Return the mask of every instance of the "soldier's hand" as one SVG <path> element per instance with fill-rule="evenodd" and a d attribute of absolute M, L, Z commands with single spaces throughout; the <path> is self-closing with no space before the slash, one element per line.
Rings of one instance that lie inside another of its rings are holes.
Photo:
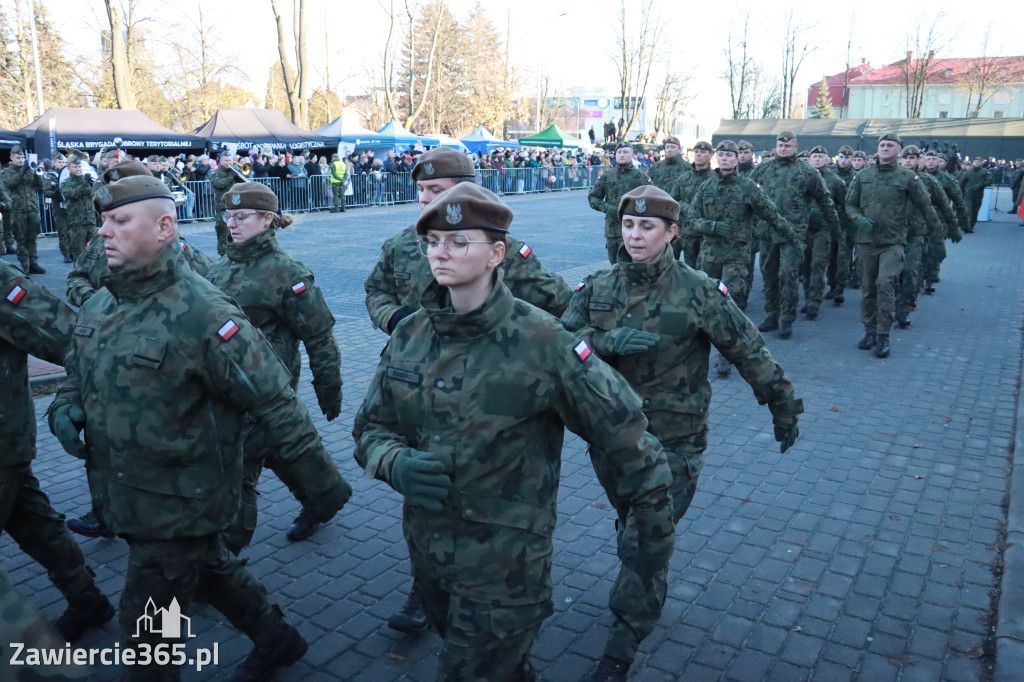
<path fill-rule="evenodd" d="M 83 409 L 79 406 L 71 403 L 59 404 L 56 408 L 50 410 L 49 417 L 49 424 L 51 431 L 57 438 L 66 452 L 76 458 L 87 459 L 87 450 L 79 435 L 85 424 L 85 415 Z"/>
<path fill-rule="evenodd" d="M 958 228 L 950 234 L 950 240 L 954 243 L 958 243 L 964 238 L 962 233 Z"/>
<path fill-rule="evenodd" d="M 408 504 L 423 507 L 431 511 L 442 511 L 441 501 L 446 497 L 451 486 L 451 479 L 444 469 L 444 465 L 430 453 L 407 448 L 403 448 L 396 457 L 391 468 L 391 485 L 404 496 Z"/>
<path fill-rule="evenodd" d="M 656 344 L 660 339 L 659 334 L 624 327 L 620 327 L 610 331 L 595 333 L 593 338 L 595 349 L 601 357 L 608 357 L 638 353 L 647 350 Z"/>
<path fill-rule="evenodd" d="M 811 207 L 809 213 L 810 217 L 810 221 L 819 225 L 824 224 L 825 221 L 823 212 L 817 206 Z"/>
<path fill-rule="evenodd" d="M 314 381 L 313 386 L 316 394 L 320 409 L 328 422 L 332 421 L 339 416 L 342 403 L 342 388 L 340 384 L 322 384 Z"/>
<path fill-rule="evenodd" d="M 799 435 L 799 432 L 796 418 L 775 420 L 774 429 L 775 440 L 780 443 L 780 452 L 784 453 L 792 446 Z"/>
<path fill-rule="evenodd" d="M 866 230 L 871 230 L 875 225 L 874 221 L 867 217 L 862 215 L 858 217 L 854 221 L 859 229 Z"/>
<path fill-rule="evenodd" d="M 639 577 L 645 582 L 652 579 L 667 568 L 674 549 L 676 536 L 670 512 L 659 513 L 652 509 L 633 509 L 637 529 L 638 543 L 633 568 Z"/>
<path fill-rule="evenodd" d="M 732 226 L 726 222 L 718 221 L 714 221 L 713 232 L 715 237 L 725 238 L 727 239 L 732 236 L 733 230 Z"/>

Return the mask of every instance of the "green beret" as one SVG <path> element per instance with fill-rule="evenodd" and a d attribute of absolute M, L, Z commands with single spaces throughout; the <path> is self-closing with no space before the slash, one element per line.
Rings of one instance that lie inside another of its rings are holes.
<path fill-rule="evenodd" d="M 737 144 L 737 150 L 753 150 L 752 144 L 748 141 L 744 140 L 740 140 Z"/>
<path fill-rule="evenodd" d="M 910 145 L 905 146 L 899 155 L 901 159 L 902 158 L 912 156 L 920 156 L 921 152 L 920 148 L 915 145 Z"/>
<path fill-rule="evenodd" d="M 852 147 L 848 145 L 843 145 L 838 149 L 838 154 L 843 155 L 851 156 L 855 153 Z"/>
<path fill-rule="evenodd" d="M 118 180 L 133 176 L 152 177 L 151 173 L 142 163 L 132 160 L 128 160 L 117 164 L 106 170 L 102 175 L 103 184 L 109 184 Z"/>
<path fill-rule="evenodd" d="M 421 181 L 445 178 L 475 178 L 475 172 L 472 160 L 465 154 L 455 149 L 448 147 L 437 147 L 420 155 L 416 164 L 412 169 L 411 174 L 414 181 Z"/>
<path fill-rule="evenodd" d="M 852 156 L 855 158 L 861 158 L 866 159 L 867 157 L 866 152 L 865 152 L 861 150 L 855 150 Z"/>
<path fill-rule="evenodd" d="M 782 130 L 777 136 L 777 141 L 781 141 L 786 142 L 796 139 L 796 135 L 793 131 L 789 130 Z"/>
<path fill-rule="evenodd" d="M 941 157 L 941 153 L 934 149 L 929 149 L 925 154 L 925 156 L 930 157 Z"/>
<path fill-rule="evenodd" d="M 10 153 L 12 155 L 24 155 L 23 148 L 19 145 L 15 145 L 11 148 Z"/>
<path fill-rule="evenodd" d="M 68 165 L 71 166 L 79 166 L 81 165 L 83 161 L 79 157 L 75 156 L 70 160 L 68 161 Z"/>
<path fill-rule="evenodd" d="M 620 141 L 615 148 L 615 152 L 619 149 L 626 148 L 630 149 L 632 152 L 633 148 L 632 145 L 627 141 Z"/>
<path fill-rule="evenodd" d="M 473 229 L 481 229 L 503 233 L 507 233 L 513 218 L 512 210 L 492 192 L 474 183 L 459 183 L 438 195 L 435 199 L 421 214 L 416 224 L 417 234 L 422 235 L 431 230 L 454 231 Z"/>
<path fill-rule="evenodd" d="M 731 140 L 723 140 L 717 145 L 716 150 L 718 152 L 730 152 L 738 154 L 739 149 L 736 143 Z"/>
<path fill-rule="evenodd" d="M 902 147 L 902 142 L 900 137 L 895 133 L 886 133 L 879 137 L 878 142 L 880 143 L 887 140 L 895 142 Z"/>
<path fill-rule="evenodd" d="M 807 150 L 800 150 L 796 156 L 798 159 L 805 158 L 809 158 L 810 154 Z"/>
<path fill-rule="evenodd" d="M 103 153 L 100 158 L 103 159 L 109 159 L 117 157 L 117 150 L 110 150 Z"/>
<path fill-rule="evenodd" d="M 810 150 L 810 154 L 816 154 L 818 153 L 828 155 L 827 149 L 822 145 L 817 145 Z"/>
<path fill-rule="evenodd" d="M 670 144 L 674 144 L 681 147 L 682 146 L 678 138 L 674 136 L 669 136 L 664 139 L 663 144 L 665 145 Z"/>
<path fill-rule="evenodd" d="M 671 223 L 678 223 L 680 205 L 668 193 L 653 185 L 642 185 L 623 195 L 619 202 L 617 215 L 620 222 L 624 215 L 661 218 Z"/>
<path fill-rule="evenodd" d="M 108 185 L 102 186 L 94 192 L 93 199 L 94 206 L 98 212 L 108 211 L 118 207 L 137 202 L 156 198 L 173 200 L 173 196 L 167 185 L 160 180 L 151 175 L 147 176 L 133 176 L 114 181 Z"/>
<path fill-rule="evenodd" d="M 710 152 L 713 151 L 712 145 L 706 141 L 699 141 L 694 145 L 693 150 L 705 150 Z"/>
<path fill-rule="evenodd" d="M 62 160 L 67 160 L 67 157 L 63 154 L 59 152 L 58 152 L 53 155 L 52 159 L 53 161 Z"/>
<path fill-rule="evenodd" d="M 270 212 L 279 213 L 279 200 L 275 193 L 267 186 L 259 182 L 242 182 L 234 185 L 223 195 L 223 202 L 226 209 L 251 209 Z"/>

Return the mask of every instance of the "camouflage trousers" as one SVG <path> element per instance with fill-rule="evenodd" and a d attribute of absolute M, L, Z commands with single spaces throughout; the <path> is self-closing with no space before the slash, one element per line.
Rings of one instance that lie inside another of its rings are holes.
<path fill-rule="evenodd" d="M 675 241 L 681 241 L 681 250 L 683 261 L 692 268 L 697 269 L 699 260 L 701 241 L 701 237 L 681 237 Z"/>
<path fill-rule="evenodd" d="M 6 531 L 25 553 L 45 568 L 51 581 L 70 603 L 93 585 L 94 581 L 81 550 L 64 523 L 64 516 L 54 510 L 46 494 L 41 491 L 38 480 L 33 474 L 30 463 L 16 466 L 0 468 L 0 532 Z"/>
<path fill-rule="evenodd" d="M 537 678 L 528 657 L 543 622 L 553 611 L 550 601 L 520 606 L 503 606 L 476 602 L 453 594 L 439 582 L 426 576 L 430 572 L 418 572 L 414 561 L 415 586 L 422 596 L 424 611 L 430 624 L 443 638 L 437 678 L 439 682 L 531 682 Z"/>
<path fill-rule="evenodd" d="M 904 265 L 898 281 L 896 308 L 897 319 L 908 314 L 914 309 L 922 284 L 923 260 L 928 246 L 926 237 L 922 236 L 908 238 L 904 251 Z"/>
<path fill-rule="evenodd" d="M 6 249 L 9 254 L 14 254 L 16 250 L 13 223 L 11 213 L 8 211 L 3 213 L 2 220 L 2 231 L 3 243 Z"/>
<path fill-rule="evenodd" d="M 51 211 L 52 221 L 58 236 L 58 245 L 60 253 L 65 257 L 71 257 L 68 248 L 69 228 L 66 211 L 56 203 L 51 203 Z"/>
<path fill-rule="evenodd" d="M 180 638 L 167 638 L 146 628 L 143 616 L 155 616 L 154 610 L 167 609 L 175 598 L 182 614 L 187 610 L 197 589 L 201 588 L 209 603 L 258 646 L 270 643 L 284 623 L 280 609 L 270 603 L 268 594 L 262 583 L 249 573 L 240 560 L 230 554 L 217 535 L 169 540 L 147 540 L 127 538 L 129 549 L 128 565 L 119 610 L 122 648 L 135 648 L 143 642 L 151 645 L 184 643 L 190 633 L 184 630 L 191 622 L 183 619 Z M 126 666 L 125 681 L 180 680 L 180 669 L 175 665 Z"/>
<path fill-rule="evenodd" d="M 343 212 L 345 208 L 345 191 L 346 183 L 342 182 L 331 182 L 332 202 L 334 207 L 339 207 Z"/>
<path fill-rule="evenodd" d="M 747 262 L 712 262 L 702 257 L 698 268 L 712 278 L 721 280 L 727 287 L 728 293 L 741 308 L 746 306 L 749 293 L 747 282 L 749 274 L 749 268 Z"/>
<path fill-rule="evenodd" d="M 613 266 L 617 261 L 617 254 L 620 247 L 623 246 L 623 241 L 621 235 L 616 237 L 610 236 L 606 236 L 606 248 L 609 261 Z"/>
<path fill-rule="evenodd" d="M 223 209 L 218 209 L 215 225 L 215 231 L 217 242 L 217 253 L 222 256 L 226 253 L 225 247 L 229 239 L 229 231 L 226 224 L 221 216 Z"/>
<path fill-rule="evenodd" d="M 984 188 L 973 191 L 969 194 L 964 193 L 967 206 L 969 228 L 963 231 L 972 232 L 975 230 L 978 219 L 978 214 L 980 210 L 984 195 Z"/>
<path fill-rule="evenodd" d="M 830 247 L 829 265 L 826 271 L 826 280 L 829 286 L 841 294 L 848 288 L 851 268 L 853 245 L 844 232 L 838 242 L 833 240 Z"/>
<path fill-rule="evenodd" d="M 939 280 L 940 267 L 947 255 L 945 241 L 939 242 L 935 242 L 929 241 L 926 246 L 925 255 L 923 266 L 923 276 L 925 281 L 929 283 L 935 282 Z"/>
<path fill-rule="evenodd" d="M 38 211 L 20 211 L 11 213 L 11 225 L 13 229 L 13 236 L 17 243 L 16 251 L 18 259 L 24 271 L 28 271 L 30 265 L 38 263 L 36 240 L 40 230 L 40 219 Z"/>
<path fill-rule="evenodd" d="M 858 244 L 857 249 L 862 289 L 861 308 L 861 320 L 866 332 L 887 336 L 890 332 L 895 313 L 896 303 L 896 283 L 903 269 L 904 257 L 904 246 L 900 244 L 881 246 Z"/>
<path fill-rule="evenodd" d="M 74 224 L 66 226 L 67 236 L 67 254 L 74 262 L 83 251 L 96 232 L 94 224 L 89 223 L 85 224 Z"/>
<path fill-rule="evenodd" d="M 632 569 L 638 549 L 638 537 L 634 518 L 623 501 L 615 499 L 609 499 L 618 511 L 618 518 L 616 522 L 618 555 L 620 559 L 620 569 L 609 595 L 609 604 L 614 620 L 607 637 L 604 654 L 626 661 L 633 661 L 642 641 L 653 632 L 659 622 L 667 593 L 668 576 L 666 568 L 646 583 Z M 664 448 L 672 474 L 671 493 L 673 504 L 673 519 L 676 524 L 683 518 L 695 495 L 699 474 L 703 464 L 702 453 L 706 446 L 706 434 L 691 437 L 689 444 L 675 443 Z"/>
<path fill-rule="evenodd" d="M 745 278 L 746 291 L 749 297 L 749 292 L 752 290 L 757 258 L 760 247 L 760 239 L 755 239 L 751 245 L 747 274 Z"/>
<path fill-rule="evenodd" d="M 813 233 L 808 232 L 805 238 L 805 248 L 802 261 L 801 274 L 804 284 L 804 293 L 805 301 L 808 307 L 820 308 L 823 299 L 826 270 L 829 262 L 832 240 L 830 232 L 824 229 L 820 229 Z"/>
<path fill-rule="evenodd" d="M 780 319 L 792 322 L 796 319 L 797 306 L 799 298 L 799 275 L 801 255 L 796 247 L 787 243 L 773 243 L 769 240 L 761 240 L 761 260 L 760 264 L 763 281 L 765 304 L 765 311 L 768 316 L 779 316 Z"/>

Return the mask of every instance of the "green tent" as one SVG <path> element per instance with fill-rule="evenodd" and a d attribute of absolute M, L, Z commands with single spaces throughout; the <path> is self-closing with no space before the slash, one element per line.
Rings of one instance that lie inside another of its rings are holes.
<path fill-rule="evenodd" d="M 585 146 L 586 143 L 582 140 L 568 134 L 564 131 L 556 124 L 552 125 L 535 135 L 521 137 L 517 140 L 521 146 L 558 147 L 562 147 L 577 148 Z"/>

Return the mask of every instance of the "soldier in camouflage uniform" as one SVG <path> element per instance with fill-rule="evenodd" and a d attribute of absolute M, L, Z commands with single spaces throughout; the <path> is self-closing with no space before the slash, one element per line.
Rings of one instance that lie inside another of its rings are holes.
<path fill-rule="evenodd" d="M 652 184 L 666 192 L 670 192 L 677 180 L 685 173 L 692 170 L 692 166 L 682 155 L 682 145 L 677 137 L 669 136 L 664 141 L 665 158 L 652 165 L 648 173 Z"/>
<path fill-rule="evenodd" d="M 13 205 L 13 201 L 10 194 L 4 185 L 0 182 L 0 214 L 2 214 L 2 222 L 0 222 L 0 255 L 16 252 L 11 234 L 10 221 L 11 209 Z"/>
<path fill-rule="evenodd" d="M 563 321 L 567 330 L 580 332 L 598 354 L 616 369 L 640 395 L 649 430 L 663 445 L 672 474 L 673 521 L 679 523 L 693 499 L 707 441 L 711 389 L 708 379 L 710 346 L 715 346 L 736 368 L 753 389 L 757 402 L 770 406 L 776 438 L 784 453 L 798 437 L 797 423 L 804 406 L 781 368 L 771 357 L 760 334 L 732 300 L 724 283 L 695 271 L 674 259 L 669 245 L 677 230 L 678 203 L 656 188 L 645 187 L 626 193 L 619 206 L 624 244 L 617 264 L 589 276 L 578 286 Z M 627 562 L 635 548 L 624 501 L 616 490 L 617 477 L 598 464 L 605 461 L 602 442 L 590 446 L 598 476 L 619 516 L 619 555 L 624 561 L 608 600 L 614 617 L 601 664 L 590 682 L 624 681 L 641 641 L 656 627 L 667 591 L 667 571 L 658 572 L 651 581 L 636 575 Z M 758 200 L 768 217 L 792 239 L 792 231 L 780 217 Z M 715 180 L 711 180 L 699 190 L 697 202 Z M 746 206 L 736 211 L 737 217 L 752 209 Z"/>
<path fill-rule="evenodd" d="M 895 283 L 902 271 L 908 230 L 908 217 L 915 209 L 923 214 L 929 230 L 940 230 L 939 220 L 932 206 L 928 191 L 914 174 L 898 165 L 897 157 L 903 147 L 900 139 L 894 132 L 881 135 L 878 144 L 878 163 L 859 172 L 849 190 L 847 200 L 847 211 L 854 230 L 862 281 L 861 320 L 866 333 L 857 346 L 863 350 L 874 349 L 875 357 L 884 358 L 890 355 L 889 334 L 895 313 L 896 301 Z"/>
<path fill-rule="evenodd" d="M 301 367 L 299 340 L 304 344 L 320 409 L 329 422 L 340 414 L 342 398 L 341 354 L 332 333 L 335 321 L 310 270 L 278 247 L 276 231 L 291 225 L 292 217 L 279 211 L 278 199 L 271 189 L 260 183 L 239 183 L 226 194 L 228 209 L 224 217 L 229 230 L 226 256 L 210 269 L 206 278 L 235 301 L 253 324 L 263 333 L 292 376 L 291 388 L 297 391 Z M 225 536 L 228 548 L 237 554 L 250 543 L 256 526 L 258 492 L 256 488 L 263 466 L 276 470 L 278 459 L 288 458 L 288 453 L 278 453 L 265 447 L 266 437 L 256 423 L 247 420 L 244 439 L 242 501 L 236 520 Z M 307 502 L 303 490 L 292 491 L 304 506 L 286 536 L 292 541 L 306 540 L 335 514 L 334 510 L 323 512 Z"/>
<path fill-rule="evenodd" d="M 364 283 L 367 310 L 373 325 L 390 335 L 401 320 L 418 310 L 422 294 L 434 281 L 428 260 L 422 252 L 418 235 L 414 224 L 391 237 L 383 245 L 381 255 L 373 271 Z M 560 318 L 571 296 L 570 288 L 561 277 L 548 271 L 524 242 L 505 234 L 506 248 L 514 254 L 504 259 L 502 266 L 504 282 L 514 296 L 550 313 Z M 425 210 L 440 193 L 461 183 L 474 183 L 476 175 L 472 163 L 467 156 L 454 149 L 439 147 L 422 154 L 411 172 L 418 189 L 421 209 Z M 424 632 L 429 626 L 415 585 L 401 610 L 389 618 L 389 627 L 404 633 Z"/>
<path fill-rule="evenodd" d="M 755 168 L 753 148 L 751 142 L 741 139 L 737 144 L 738 156 L 737 174 L 742 177 L 749 177 Z M 756 234 L 752 234 L 750 245 L 750 253 L 745 281 L 745 291 L 749 294 L 752 289 L 757 256 L 760 246 L 760 237 Z M 746 300 L 740 308 L 746 312 Z"/>
<path fill-rule="evenodd" d="M 945 159 L 937 150 L 930 150 L 924 155 L 924 160 L 926 172 L 937 180 L 942 187 L 948 199 L 952 204 L 956 219 L 956 224 L 948 232 L 948 238 L 956 244 L 962 240 L 962 231 L 969 226 L 967 207 L 957 182 L 945 169 Z M 932 295 L 935 291 L 934 284 L 939 281 L 940 267 L 947 255 L 945 243 L 929 244 L 924 267 L 924 292 Z"/>
<path fill-rule="evenodd" d="M 922 214 L 917 211 L 911 211 L 908 216 L 908 226 L 907 241 L 904 252 L 904 263 L 903 270 L 897 284 L 897 294 L 895 320 L 900 329 L 906 329 L 910 327 L 909 313 L 916 308 L 917 295 L 921 290 L 924 263 L 930 248 L 936 245 L 943 246 L 950 229 L 960 232 L 956 226 L 956 218 L 951 208 L 947 195 L 935 178 L 919 170 L 922 159 L 920 149 L 913 145 L 909 145 L 901 151 L 899 162 L 902 167 L 914 173 L 916 178 L 927 188 L 932 205 L 940 219 L 939 229 L 930 233 Z"/>
<path fill-rule="evenodd" d="M 847 218 L 845 210 L 847 187 L 844 181 L 836 174 L 827 168 L 830 158 L 826 148 L 820 145 L 812 149 L 809 156 L 809 161 L 822 177 L 835 205 L 839 220 L 829 225 L 823 220 L 821 210 L 815 207 L 811 209 L 811 218 L 808 224 L 803 269 L 804 276 L 805 308 L 807 319 L 812 320 L 817 318 L 823 298 L 826 273 L 834 245 L 845 242 L 847 230 Z M 840 272 L 837 277 L 845 282 L 849 272 Z M 841 299 L 845 285 L 839 289 Z"/>
<path fill-rule="evenodd" d="M 684 229 L 689 216 L 689 208 L 697 190 L 714 174 L 710 164 L 713 150 L 709 142 L 701 141 L 696 143 L 693 149 L 694 159 L 693 169 L 688 173 L 684 174 L 668 192 L 681 206 L 680 220 L 684 223 Z M 697 268 L 701 245 L 701 239 L 699 235 L 689 235 L 685 230 L 672 245 L 677 258 L 681 255 L 684 261 L 693 268 Z"/>
<path fill-rule="evenodd" d="M 216 171 L 209 175 L 209 183 L 214 196 L 215 230 L 217 241 L 217 251 L 222 257 L 225 253 L 225 247 L 228 241 L 228 230 L 222 216 L 226 207 L 224 201 L 224 196 L 239 180 L 239 176 L 232 169 L 234 162 L 232 155 L 225 153 L 220 156 Z"/>
<path fill-rule="evenodd" d="M 85 460 L 92 499 L 107 524 L 129 544 L 128 566 L 120 607 L 122 647 L 169 642 L 158 633 L 144 632 L 135 638 L 136 622 L 151 598 L 157 609 L 168 608 L 175 599 L 183 612 L 201 587 L 212 605 L 256 643 L 232 680 L 262 680 L 305 655 L 307 644 L 270 601 L 265 589 L 226 548 L 220 536 L 237 514 L 241 483 L 241 429 L 246 413 L 262 424 L 270 448 L 288 455 L 278 472 L 285 484 L 302 486 L 322 509 L 340 509 L 352 492 L 325 450 L 305 408 L 290 386 L 292 377 L 262 335 L 228 297 L 187 267 L 177 240 L 175 210 L 170 191 L 157 178 L 127 177 L 100 188 L 95 198 L 111 272 L 104 280 L 106 287 L 83 304 L 73 330 L 67 382 L 52 402 L 48 415 L 50 427 L 68 453 Z M 179 670 L 173 666 L 131 666 L 127 679 L 177 679 Z M 85 444 L 77 435 L 84 428 Z"/>
<path fill-rule="evenodd" d="M 74 260 L 68 253 L 68 237 L 66 213 L 60 188 L 60 176 L 67 163 L 67 158 L 59 152 L 52 157 L 52 170 L 43 175 L 43 189 L 45 200 L 49 208 L 53 227 L 57 233 L 59 250 L 63 257 L 65 263 L 70 263 Z"/>
<path fill-rule="evenodd" d="M 845 222 L 841 239 L 837 242 L 833 242 L 830 257 L 829 265 L 826 273 L 829 290 L 824 296 L 824 300 L 833 300 L 836 306 L 842 305 L 845 301 L 845 289 L 850 285 L 851 277 L 853 242 L 854 231 L 849 224 L 848 216 L 845 215 L 845 192 L 842 198 L 844 209 L 841 219 Z M 852 163 L 855 151 L 848 145 L 844 145 L 838 150 L 835 173 L 844 183 L 847 191 L 855 175 Z M 838 203 L 839 197 L 833 195 L 833 199 Z"/>
<path fill-rule="evenodd" d="M 23 149 L 19 146 L 14 146 L 11 150 L 11 163 L 0 175 L 0 181 L 11 195 L 10 226 L 17 245 L 17 256 L 23 271 L 29 274 L 45 274 L 45 269 L 39 266 L 36 242 L 40 229 L 40 212 L 36 190 L 42 188 L 42 178 L 33 171 L 26 163 Z"/>
<path fill-rule="evenodd" d="M 802 259 L 802 246 L 806 236 L 812 207 L 816 206 L 820 211 L 824 229 L 831 231 L 839 222 L 833 201 L 820 175 L 807 163 L 797 162 L 796 154 L 798 143 L 794 132 L 785 130 L 778 133 L 774 158 L 762 162 L 751 175 L 794 229 L 801 243 L 795 246 L 776 233 L 762 239 L 760 264 L 764 285 L 766 318 L 757 328 L 763 332 L 779 329 L 779 338 L 788 339 L 792 336 L 792 324 L 796 317 L 799 297 L 799 272 Z"/>
<path fill-rule="evenodd" d="M 588 195 L 588 201 L 591 208 L 604 214 L 605 218 L 604 232 L 607 252 L 610 263 L 614 263 L 618 249 L 621 244 L 621 234 L 616 214 L 619 200 L 627 191 L 650 183 L 649 177 L 633 166 L 634 150 L 628 142 L 622 141 L 615 147 L 615 167 L 605 171 L 595 182 Z"/>
<path fill-rule="evenodd" d="M 395 328 L 355 422 L 356 459 L 367 475 L 386 482 L 404 496 L 403 525 L 417 587 L 421 591 L 430 623 L 443 636 L 438 679 L 447 681 L 526 682 L 535 679 L 528 655 L 543 620 L 553 612 L 551 570 L 562 442 L 565 427 L 603 448 L 594 452 L 595 468 L 611 476 L 638 543 L 625 559 L 647 582 L 666 571 L 674 543 L 668 465 L 659 444 L 648 433 L 638 396 L 619 375 L 592 353 L 589 344 L 566 331 L 557 319 L 514 297 L 502 281 L 501 261 L 512 213 L 494 194 L 476 185 L 462 182 L 441 194 L 421 215 L 417 225 L 436 280 L 422 293 L 421 308 Z"/>
<path fill-rule="evenodd" d="M 44 567 L 53 583 L 68 601 L 68 606 L 55 625 L 66 641 L 75 642 L 88 628 L 101 625 L 113 617 L 115 609 L 95 585 L 92 571 L 86 566 L 83 553 L 64 524 L 63 516 L 54 510 L 33 472 L 31 464 L 36 454 L 36 421 L 28 378 L 27 353 L 56 364 L 62 364 L 70 342 L 70 329 L 75 319 L 74 312 L 44 288 L 32 282 L 18 268 L 0 260 L 0 397 L 0 412 L 3 416 L 0 422 L 0 532 L 6 531 L 21 549 Z"/>
<path fill-rule="evenodd" d="M 974 232 L 978 218 L 978 214 L 983 200 L 984 188 L 992 185 L 991 175 L 984 166 L 984 159 L 980 157 L 974 157 L 971 168 L 964 171 L 959 179 L 960 188 L 967 205 L 969 224 L 968 228 L 962 231 L 969 234 Z"/>
<path fill-rule="evenodd" d="M 65 200 L 67 228 L 68 253 L 73 261 L 84 251 L 86 245 L 94 235 L 96 219 L 92 201 L 92 194 L 96 184 L 87 176 L 83 174 L 80 159 L 74 158 L 67 164 L 70 170 L 68 178 L 60 188 Z"/>

